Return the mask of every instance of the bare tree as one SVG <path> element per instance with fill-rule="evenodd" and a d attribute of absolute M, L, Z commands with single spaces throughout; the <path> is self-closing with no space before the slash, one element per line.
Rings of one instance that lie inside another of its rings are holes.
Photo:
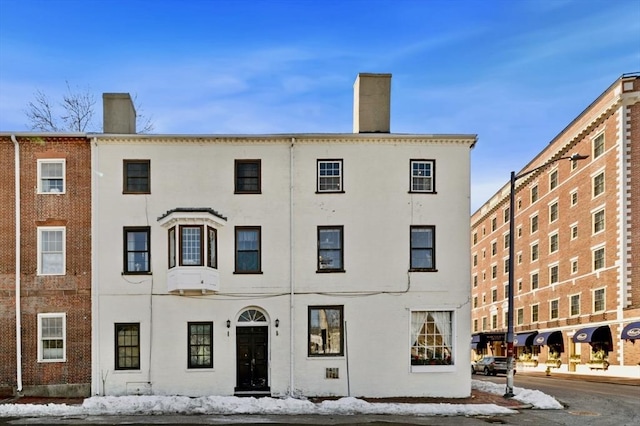
<path fill-rule="evenodd" d="M 77 88 L 74 91 L 66 81 L 67 90 L 59 104 L 54 104 L 44 92 L 37 90 L 34 96 L 34 100 L 29 102 L 25 111 L 30 129 L 43 132 L 76 132 L 95 131 L 99 128 L 94 121 L 95 109 L 96 102 L 95 97 L 88 88 L 85 90 Z M 141 113 L 143 108 L 137 104 L 137 94 L 133 100 L 137 114 L 136 118 L 138 133 L 150 133 L 154 128 L 152 120 Z"/>

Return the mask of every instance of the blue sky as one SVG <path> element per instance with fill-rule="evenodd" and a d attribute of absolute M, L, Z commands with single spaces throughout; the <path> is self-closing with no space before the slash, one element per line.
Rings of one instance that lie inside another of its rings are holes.
<path fill-rule="evenodd" d="M 37 89 L 58 100 L 66 90 L 66 81 L 72 88 L 93 93 L 96 99 L 96 121 L 92 130 L 100 131 L 102 92 L 130 92 L 156 127 L 154 132 L 194 134 L 352 132 L 353 83 L 358 72 L 392 73 L 391 132 L 396 133 L 448 133 L 479 134 L 479 142 L 472 152 L 472 212 L 507 182 L 510 170 L 519 170 L 588 105 L 623 73 L 640 71 L 640 0 L 261 0 L 0 0 L 0 131 L 29 131 L 25 110 Z"/>

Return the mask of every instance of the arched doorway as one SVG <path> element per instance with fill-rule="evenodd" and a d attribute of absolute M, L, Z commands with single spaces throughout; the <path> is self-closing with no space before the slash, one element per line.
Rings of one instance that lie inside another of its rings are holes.
<path fill-rule="evenodd" d="M 268 374 L 269 370 L 268 365 L 268 323 L 266 315 L 260 310 L 256 308 L 248 308 L 241 313 L 236 324 L 236 363 L 237 377 L 235 391 L 235 395 L 269 395 L 270 391 Z"/>

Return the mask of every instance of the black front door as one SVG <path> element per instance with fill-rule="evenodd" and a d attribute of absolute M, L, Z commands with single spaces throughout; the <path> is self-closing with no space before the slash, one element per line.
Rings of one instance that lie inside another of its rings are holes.
<path fill-rule="evenodd" d="M 237 379 L 236 392 L 269 392 L 268 379 L 268 326 L 256 326 L 254 327 L 236 327 Z"/>

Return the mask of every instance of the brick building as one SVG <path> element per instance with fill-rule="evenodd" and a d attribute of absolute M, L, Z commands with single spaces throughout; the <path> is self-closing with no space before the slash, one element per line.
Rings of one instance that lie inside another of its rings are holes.
<path fill-rule="evenodd" d="M 543 370 L 549 367 L 569 372 L 626 376 L 640 376 L 640 344 L 634 342 L 640 335 L 640 262 L 636 261 L 640 253 L 640 73 L 622 75 L 562 131 L 516 175 L 521 176 L 531 170 L 541 168 L 517 180 L 515 196 L 514 275 L 514 341 L 517 369 Z M 471 216 L 472 306 L 472 349 L 476 358 L 488 353 L 506 355 L 505 345 L 508 305 L 509 201 L 510 187 L 508 183 Z M 587 159 L 579 161 L 555 160 L 575 154 L 589 155 Z"/>
<path fill-rule="evenodd" d="M 91 155 L 88 139 L 77 134 L 18 134 L 0 133 L 0 273 L 0 319 L 2 326 L 0 360 L 0 393 L 5 394 L 86 396 L 90 393 L 91 363 Z"/>

